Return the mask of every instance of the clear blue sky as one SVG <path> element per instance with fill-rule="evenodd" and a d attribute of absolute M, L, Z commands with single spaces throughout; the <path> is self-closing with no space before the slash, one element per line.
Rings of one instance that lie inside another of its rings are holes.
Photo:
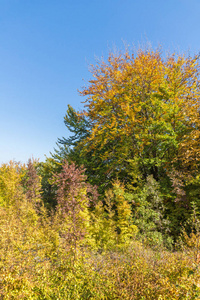
<path fill-rule="evenodd" d="M 11 159 L 25 162 L 32 156 L 44 161 L 44 154 L 49 155 L 49 151 L 53 150 L 58 137 L 68 136 L 63 120 L 68 103 L 77 109 L 83 108 L 82 99 L 76 91 L 86 84 L 91 75 L 88 71 L 88 65 L 95 62 L 95 57 L 107 56 L 109 51 L 115 48 L 124 50 L 124 43 L 130 46 L 144 44 L 148 41 L 155 47 L 161 44 L 164 50 L 184 52 L 190 50 L 192 54 L 200 51 L 200 0 L 0 0 L 0 136 L 0 162 L 7 162 Z"/>

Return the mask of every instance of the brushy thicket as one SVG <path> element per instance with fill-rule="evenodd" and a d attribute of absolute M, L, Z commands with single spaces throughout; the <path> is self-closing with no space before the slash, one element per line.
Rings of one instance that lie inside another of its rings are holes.
<path fill-rule="evenodd" d="M 163 208 L 155 182 L 150 177 L 140 195 L 134 196 L 118 181 L 113 182 L 113 187 L 106 192 L 104 199 L 99 200 L 96 189 L 88 184 L 82 168 L 78 168 L 73 164 L 64 163 L 59 173 L 55 174 L 51 179 L 55 189 L 56 203 L 55 209 L 51 210 L 44 205 L 41 196 L 41 179 L 37 173 L 37 162 L 29 161 L 27 166 L 11 162 L 0 167 L 0 285 L 0 299 L 68 299 L 72 300 L 101 299 L 139 299 L 160 299 L 200 299 L 200 277 L 199 268 L 200 242 L 198 217 L 194 206 L 191 222 L 194 228 L 189 235 L 187 229 L 183 230 L 178 247 L 172 251 L 166 249 L 164 241 L 165 232 L 164 228 L 162 238 L 158 235 L 167 224 L 163 223 L 159 213 Z M 137 213 L 133 214 L 131 203 L 138 201 L 143 204 L 136 209 Z M 153 198 L 151 207 L 147 202 L 148 197 Z"/>

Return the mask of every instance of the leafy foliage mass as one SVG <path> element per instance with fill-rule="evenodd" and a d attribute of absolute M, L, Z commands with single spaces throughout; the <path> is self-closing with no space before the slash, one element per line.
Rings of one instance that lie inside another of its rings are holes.
<path fill-rule="evenodd" d="M 55 209 L 51 211 L 45 207 L 41 198 L 42 192 L 40 188 L 41 177 L 36 173 L 37 163 L 29 161 L 27 166 L 11 162 L 0 167 L 0 185 L 1 195 L 0 218 L 1 237 L 0 242 L 1 257 L 0 264 L 0 291 L 1 299 L 118 299 L 198 299 L 200 292 L 200 275 L 198 266 L 200 253 L 198 216 L 195 207 L 191 220 L 193 227 L 190 235 L 183 231 L 179 250 L 175 252 L 167 251 L 162 243 L 160 235 L 162 231 L 158 231 L 162 223 L 158 209 L 160 202 L 155 184 L 151 177 L 139 198 L 142 204 L 137 206 L 137 213 L 133 213 L 131 195 L 126 192 L 124 185 L 118 181 L 114 182 L 112 188 L 105 193 L 104 201 L 98 201 L 96 189 L 85 182 L 86 178 L 83 169 L 79 169 L 73 164 L 64 163 L 61 172 L 54 174 L 54 183 L 57 187 L 57 204 Z M 151 205 L 147 203 L 147 198 L 150 194 L 154 200 Z M 159 244 L 159 250 L 155 246 Z"/>
<path fill-rule="evenodd" d="M 180 224 L 185 224 L 191 213 L 193 200 L 200 209 L 199 171 L 200 151 L 199 145 L 200 133 L 199 100 L 200 93 L 199 84 L 199 57 L 169 55 L 163 58 L 159 50 L 155 51 L 148 49 L 144 51 L 140 50 L 135 54 L 126 53 L 117 55 L 111 54 L 107 62 L 103 61 L 92 67 L 93 80 L 80 93 L 86 97 L 85 103 L 86 111 L 77 112 L 69 105 L 65 118 L 65 124 L 72 133 L 71 137 L 58 140 L 58 148 L 51 158 L 59 163 L 64 158 L 85 166 L 89 181 L 92 185 L 96 184 L 101 195 L 112 186 L 112 181 L 117 179 L 124 183 L 126 187 L 139 202 L 146 197 L 149 204 L 154 211 L 155 206 L 152 202 L 156 197 L 160 199 L 160 218 L 169 224 L 169 230 L 174 239 L 180 234 Z M 140 196 L 150 192 L 150 188 L 144 188 L 151 177 L 156 181 L 157 196 Z M 164 230 L 164 224 L 159 228 Z"/>
<path fill-rule="evenodd" d="M 27 164 L 12 162 L 0 165 L 0 299 L 63 299 L 76 300 L 99 299 L 156 300 L 200 299 L 200 188 L 199 164 L 200 160 L 199 75 L 198 57 L 191 57 L 171 55 L 162 58 L 161 51 L 140 50 L 135 54 L 126 53 L 117 55 L 111 54 L 106 62 L 102 61 L 92 68 L 93 79 L 80 93 L 86 97 L 86 111 L 77 112 L 69 106 L 64 120 L 67 127 L 72 133 L 71 137 L 58 139 L 58 147 L 53 154 L 42 163 L 30 159 Z"/>

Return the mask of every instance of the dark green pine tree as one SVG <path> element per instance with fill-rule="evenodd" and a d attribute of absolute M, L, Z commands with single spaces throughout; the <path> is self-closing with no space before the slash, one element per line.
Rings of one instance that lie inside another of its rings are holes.
<path fill-rule="evenodd" d="M 123 176 L 123 182 L 126 179 L 125 174 L 117 161 L 113 155 L 112 161 L 103 159 L 103 153 L 111 149 L 115 150 L 115 144 L 119 142 L 118 140 L 106 144 L 103 148 L 99 146 L 99 151 L 96 149 L 87 151 L 85 145 L 83 148 L 83 143 L 87 137 L 91 134 L 91 125 L 89 121 L 82 114 L 77 112 L 69 105 L 64 119 L 65 127 L 71 132 L 71 136 L 67 138 L 63 137 L 58 139 L 57 143 L 57 147 L 51 155 L 54 160 L 58 163 L 66 160 L 69 162 L 75 162 L 79 166 L 83 165 L 86 169 L 86 173 L 89 182 L 93 185 L 97 185 L 100 193 L 102 193 L 108 188 L 112 187 L 112 180 L 116 179 L 117 177 L 122 178 Z M 117 175 L 120 173 L 120 176 Z"/>

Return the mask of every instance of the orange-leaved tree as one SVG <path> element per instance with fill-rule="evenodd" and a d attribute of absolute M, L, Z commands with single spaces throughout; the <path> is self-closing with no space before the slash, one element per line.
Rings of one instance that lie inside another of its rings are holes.
<path fill-rule="evenodd" d="M 198 56 L 193 57 L 170 55 L 163 59 L 160 51 L 147 50 L 145 51 L 139 50 L 136 55 L 128 53 L 117 55 L 111 54 L 106 62 L 102 62 L 93 67 L 92 73 L 95 79 L 89 81 L 88 87 L 84 88 L 81 94 L 88 97 L 85 102 L 86 111 L 80 114 L 89 121 L 91 127 L 88 136 L 81 141 L 82 153 L 90 152 L 93 156 L 97 155 L 102 164 L 106 166 L 106 174 L 122 174 L 125 181 L 130 160 L 134 160 L 144 179 L 151 173 L 157 181 L 166 176 L 174 168 L 180 170 L 185 174 L 190 173 L 197 169 L 200 154 L 199 145 L 200 124 L 199 113 L 199 69 Z"/>
<path fill-rule="evenodd" d="M 102 61 L 92 68 L 93 79 L 88 84 L 80 93 L 85 97 L 85 111 L 77 112 L 69 106 L 65 119 L 65 124 L 72 133 L 71 137 L 67 139 L 60 139 L 59 143 L 68 148 L 67 159 L 85 166 L 88 179 L 92 184 L 97 184 L 101 193 L 112 186 L 113 180 L 119 179 L 135 193 L 140 193 L 150 174 L 159 183 L 161 194 L 167 210 L 162 215 L 171 217 L 172 232 L 187 219 L 191 208 L 190 202 L 195 201 L 200 209 L 199 171 L 200 151 L 199 147 L 200 133 L 199 102 L 200 89 L 199 80 L 199 57 L 173 54 L 163 55 L 160 50 L 143 50 L 139 49 L 135 54 L 127 51 L 123 54 L 110 54 L 107 61 Z"/>

